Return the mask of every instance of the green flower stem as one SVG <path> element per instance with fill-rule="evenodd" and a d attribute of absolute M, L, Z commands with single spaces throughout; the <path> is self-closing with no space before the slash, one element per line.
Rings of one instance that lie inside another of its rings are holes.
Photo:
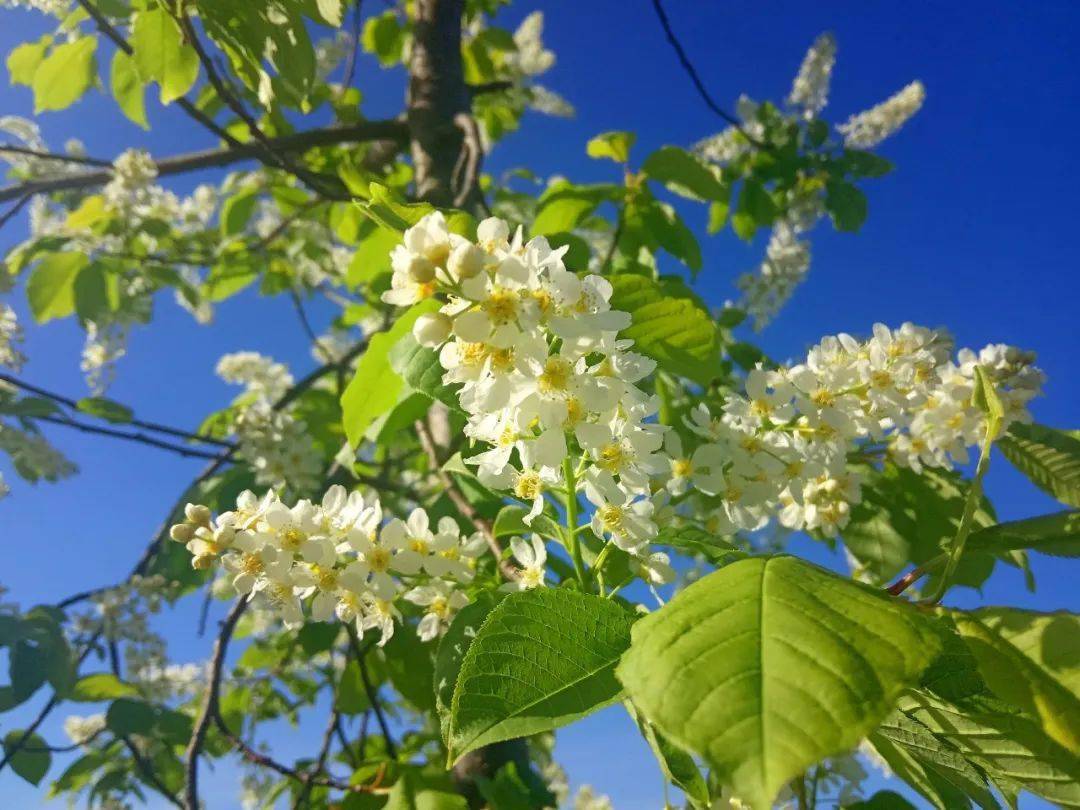
<path fill-rule="evenodd" d="M 580 543 L 576 535 L 576 531 L 578 524 L 578 508 L 576 474 L 572 460 L 568 457 L 563 460 L 563 470 L 566 486 L 566 540 L 572 559 L 575 573 L 583 590 L 588 590 L 586 574 L 581 552 Z"/>
<path fill-rule="evenodd" d="M 969 489 L 960 524 L 955 535 L 944 570 L 932 596 L 925 601 L 930 604 L 936 604 L 940 602 L 946 591 L 963 554 L 967 539 L 971 531 L 975 512 L 982 493 L 982 482 L 989 466 L 991 448 L 997 432 L 996 420 L 992 419 L 988 421 L 986 434 L 983 441 L 973 480 Z"/>

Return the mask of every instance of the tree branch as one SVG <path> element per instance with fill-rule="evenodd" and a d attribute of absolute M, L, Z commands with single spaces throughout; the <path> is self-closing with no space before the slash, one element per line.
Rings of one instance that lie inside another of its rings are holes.
<path fill-rule="evenodd" d="M 226 651 L 230 639 L 237 623 L 249 604 L 248 596 L 244 595 L 237 600 L 223 621 L 213 649 L 207 690 L 186 751 L 186 781 L 184 805 L 188 810 L 200 810 L 198 795 L 198 758 L 204 744 L 211 720 L 218 716 L 218 698 Z"/>
<path fill-rule="evenodd" d="M 741 120 L 727 112 L 716 103 L 706 88 L 697 71 L 680 42 L 674 33 L 661 0 L 652 0 L 653 6 L 658 16 L 667 39 L 675 51 L 681 65 L 708 108 L 726 122 L 734 127 L 753 145 L 762 149 L 765 145 L 746 131 Z"/>
<path fill-rule="evenodd" d="M 281 152 L 301 151 L 322 146 L 375 141 L 393 143 L 399 150 L 404 144 L 407 133 L 403 123 L 397 120 L 374 120 L 332 125 L 327 127 L 284 135 L 269 139 L 274 148 Z M 203 169 L 221 167 L 245 160 L 257 159 L 260 147 L 252 142 L 231 147 L 209 149 L 165 158 L 154 162 L 159 176 L 169 176 Z M 112 178 L 112 170 L 98 170 L 82 173 L 28 182 L 0 188 L 0 202 L 40 193 L 91 188 L 107 184 Z"/>
<path fill-rule="evenodd" d="M 357 663 L 366 695 L 374 713 L 384 738 L 387 755 L 392 759 L 397 759 L 397 754 L 387 721 L 378 700 L 377 691 L 371 682 L 365 661 L 367 649 L 362 648 L 355 627 L 350 623 L 345 623 L 350 646 Z"/>
<path fill-rule="evenodd" d="M 87 433 L 108 436 L 134 442 L 139 443 L 173 452 L 184 457 L 199 458 L 215 460 L 219 458 L 221 454 L 164 441 L 140 432 L 129 432 L 113 428 L 89 424 L 77 421 L 68 417 L 58 417 L 41 415 L 32 417 L 38 421 L 69 427 Z"/>
<path fill-rule="evenodd" d="M 508 562 L 502 559 L 503 550 L 494 534 L 492 524 L 481 516 L 460 490 L 449 473 L 443 469 L 430 430 L 424 420 L 420 418 L 414 424 L 421 447 L 428 458 L 431 469 L 442 484 L 447 496 L 458 510 L 482 533 L 495 559 L 497 567 L 506 579 L 515 582 L 518 578 L 517 570 Z"/>
<path fill-rule="evenodd" d="M 235 446 L 230 442 L 202 435 L 156 423 L 133 418 L 126 423 L 136 427 L 169 435 L 188 440 L 211 444 L 226 448 L 231 448 Z M 61 395 L 23 381 L 5 372 L 0 372 L 0 380 L 27 392 L 50 400 L 75 411 L 79 411 L 78 402 L 72 398 Z"/>
<path fill-rule="evenodd" d="M 0 153 L 6 153 L 17 154 L 44 160 L 100 167 L 111 167 L 111 162 L 107 160 L 71 154 L 54 153 L 12 144 L 2 144 L 0 148 Z"/>

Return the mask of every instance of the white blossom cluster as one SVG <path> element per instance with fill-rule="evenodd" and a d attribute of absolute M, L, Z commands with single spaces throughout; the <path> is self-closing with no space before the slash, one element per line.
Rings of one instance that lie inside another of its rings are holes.
<path fill-rule="evenodd" d="M 596 274 L 580 277 L 564 267 L 565 247 L 554 251 L 541 236 L 524 244 L 520 230 L 511 241 L 507 223 L 492 217 L 479 224 L 477 243 L 450 233 L 442 214 L 433 212 L 404 234 L 404 242 L 391 253 L 392 283 L 382 300 L 403 306 L 437 295 L 444 302 L 438 311 L 419 316 L 413 333 L 420 344 L 438 348 L 444 383 L 457 387 L 460 404 L 469 416 L 465 434 L 490 448 L 468 459 L 485 485 L 510 491 L 531 506 L 527 522 L 543 510 L 545 493 L 567 493 L 576 499 L 580 488 L 594 508 L 592 531 L 627 551 L 642 554 L 657 530 L 649 478 L 668 473 L 670 464 L 663 452 L 664 428 L 653 421 L 659 401 L 634 385 L 654 371 L 655 362 L 630 350 L 632 342 L 617 339 L 617 332 L 630 324 L 629 314 L 610 309 L 611 283 Z"/>
<path fill-rule="evenodd" d="M 808 197 L 788 199 L 784 217 L 773 226 L 765 257 L 756 270 L 739 277 L 737 283 L 744 296 L 739 305 L 753 317 L 755 329 L 761 329 L 771 321 L 806 277 L 810 264 L 810 244 L 799 236 L 811 230 L 825 213 L 819 194 Z M 787 121 L 811 121 L 819 116 L 826 106 L 836 57 L 836 42 L 831 34 L 825 33 L 816 39 L 806 54 L 787 98 Z M 847 147 L 865 149 L 873 147 L 895 132 L 919 110 L 925 95 L 923 85 L 916 80 L 891 98 L 871 109 L 853 116 L 838 129 Z M 764 136 L 764 128 L 758 117 L 760 105 L 744 95 L 737 101 L 736 114 L 741 122 L 695 144 L 693 148 L 702 157 L 720 164 L 728 164 L 746 155 L 755 147 L 751 140 L 760 141 Z"/>
<path fill-rule="evenodd" d="M 69 9 L 73 0 L 0 0 L 0 7 L 15 9 L 23 8 L 29 10 L 35 10 L 47 15 L 57 17 L 63 17 Z"/>
<path fill-rule="evenodd" d="M 334 485 L 318 504 L 302 499 L 290 508 L 269 491 L 262 499 L 247 491 L 237 498 L 236 509 L 214 517 L 205 506 L 188 504 L 184 522 L 173 526 L 170 537 L 187 545 L 195 569 L 206 569 L 220 563 L 237 594 L 251 594 L 275 611 L 288 628 L 304 623 L 302 603 L 310 600 L 309 614 L 314 621 L 328 621 L 336 615 L 342 622 L 354 622 L 359 633 L 377 628 L 381 645 L 393 635 L 395 620 L 402 618 L 395 601 L 402 598 L 424 609 L 417 633 L 425 641 L 437 637 L 469 599 L 459 587 L 472 581 L 477 560 L 488 548 L 482 534 L 463 535 L 454 519 L 444 517 L 433 527 L 426 512 L 418 507 L 406 519 L 386 519 L 378 499 Z"/>
<path fill-rule="evenodd" d="M 0 366 L 5 366 L 17 371 L 21 368 L 26 359 L 19 347 L 23 340 L 23 330 L 17 319 L 15 311 L 7 304 L 0 300 Z"/>
<path fill-rule="evenodd" d="M 306 492 L 317 488 L 322 467 L 322 461 L 303 422 L 276 405 L 293 384 L 293 378 L 285 365 L 254 352 L 239 352 L 225 355 L 218 362 L 216 372 L 226 382 L 243 385 L 246 391 L 236 400 L 237 412 L 230 427 L 239 440 L 238 456 L 251 467 L 259 485 L 275 487 L 288 486 L 297 491 Z"/>
<path fill-rule="evenodd" d="M 134 575 L 124 583 L 94 595 L 91 600 L 92 610 L 74 617 L 73 629 L 76 634 L 85 636 L 100 632 L 109 640 L 123 643 L 125 665 L 133 680 L 137 681 L 138 673 L 162 671 L 168 664 L 166 644 L 162 637 L 151 628 L 151 617 L 159 612 L 172 591 L 171 583 L 160 575 Z"/>
<path fill-rule="evenodd" d="M 900 464 L 921 472 L 924 466 L 948 469 L 969 460 L 968 448 L 982 442 L 986 429 L 985 415 L 972 403 L 976 364 L 985 368 L 1006 408 L 1006 422 L 1029 420 L 1026 404 L 1039 393 L 1044 376 L 1033 364 L 1034 356 L 1010 347 L 990 345 L 977 355 L 964 349 L 951 361 L 952 341 L 945 333 L 907 324 L 894 331 L 877 323 L 869 340 L 859 341 L 847 334 L 829 337 L 810 350 L 804 363 L 774 371 L 757 368 L 748 374 L 745 395 L 731 395 L 715 419 L 703 404 L 694 411 L 688 427 L 707 441 L 695 449 L 684 471 L 698 491 L 721 500 L 711 519 L 713 529 L 723 533 L 761 529 L 773 518 L 790 530 L 815 530 L 832 537 L 847 524 L 851 506 L 860 500 L 860 478 L 847 464 L 852 453 L 880 448 Z"/>
<path fill-rule="evenodd" d="M 102 322 L 87 321 L 85 339 L 80 361 L 80 367 L 90 391 L 96 396 L 103 395 L 116 377 L 116 364 L 126 353 L 129 324 L 122 321 Z"/>
<path fill-rule="evenodd" d="M 843 135 L 845 146 L 862 149 L 872 148 L 896 132 L 913 116 L 918 112 L 925 100 L 925 88 L 921 82 L 914 81 L 885 101 L 864 112 L 854 115 L 846 122 L 838 127 L 838 131 Z"/>
<path fill-rule="evenodd" d="M 70 715 L 64 719 L 63 731 L 73 744 L 82 745 L 86 744 L 106 729 L 106 719 L 104 713 L 98 713 L 86 716 Z"/>
<path fill-rule="evenodd" d="M 836 41 L 830 32 L 819 35 L 807 52 L 794 81 L 787 102 L 790 107 L 800 110 L 805 118 L 810 119 L 816 117 L 825 107 L 827 103 L 831 76 L 836 56 Z"/>
<path fill-rule="evenodd" d="M 755 272 L 745 273 L 738 277 L 735 283 L 744 295 L 738 304 L 753 318 L 755 330 L 763 329 L 783 307 L 806 277 L 810 266 L 811 250 L 809 241 L 798 238 L 798 227 L 787 221 L 780 221 L 773 226 L 765 257 Z"/>

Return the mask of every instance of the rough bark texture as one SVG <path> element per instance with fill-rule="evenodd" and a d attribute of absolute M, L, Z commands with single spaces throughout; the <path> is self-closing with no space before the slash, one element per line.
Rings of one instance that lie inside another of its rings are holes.
<path fill-rule="evenodd" d="M 473 190 L 466 185 L 475 185 L 475 177 L 465 177 L 470 147 L 465 120 L 471 121 L 471 96 L 464 79 L 461 51 L 463 0 L 417 0 L 415 8 L 414 35 L 409 68 L 410 77 L 407 94 L 407 120 L 410 136 L 410 148 L 415 172 L 417 197 L 438 206 L 463 205 Z"/>

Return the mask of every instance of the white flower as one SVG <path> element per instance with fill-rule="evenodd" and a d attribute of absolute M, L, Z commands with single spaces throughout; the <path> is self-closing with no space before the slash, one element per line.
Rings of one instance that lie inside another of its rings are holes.
<path fill-rule="evenodd" d="M 82 745 L 87 743 L 94 737 L 105 729 L 106 725 L 105 715 L 103 713 L 86 716 L 72 715 L 66 717 L 63 724 L 64 732 L 73 743 Z"/>
<path fill-rule="evenodd" d="M 511 550 L 514 558 L 520 566 L 517 582 L 508 583 L 502 587 L 506 589 L 528 590 L 534 588 L 544 586 L 545 567 L 547 558 L 547 552 L 542 538 L 534 533 L 528 543 L 519 537 L 512 537 L 510 541 Z"/>
<path fill-rule="evenodd" d="M 434 580 L 427 585 L 414 588 L 405 594 L 404 598 L 412 603 L 426 608 L 424 616 L 418 626 L 418 635 L 422 641 L 430 641 L 445 631 L 456 612 L 468 603 L 468 597 L 450 583 L 440 580 Z"/>
<path fill-rule="evenodd" d="M 798 108 L 806 118 L 813 118 L 825 108 L 827 102 L 830 79 L 836 56 L 836 42 L 831 34 L 825 33 L 818 36 L 806 54 L 794 82 L 787 101 L 790 106 Z"/>
<path fill-rule="evenodd" d="M 925 89 L 921 82 L 915 81 L 906 86 L 892 97 L 870 109 L 852 116 L 845 124 L 839 126 L 838 130 L 844 137 L 845 146 L 862 149 L 872 148 L 900 129 L 921 107 L 925 99 Z"/>
<path fill-rule="evenodd" d="M 657 533 L 656 524 L 651 520 L 654 503 L 640 492 L 630 491 L 616 481 L 609 471 L 593 468 L 585 482 L 585 495 L 595 508 L 590 526 L 595 535 L 603 540 L 609 538 L 621 549 L 636 553 Z"/>

